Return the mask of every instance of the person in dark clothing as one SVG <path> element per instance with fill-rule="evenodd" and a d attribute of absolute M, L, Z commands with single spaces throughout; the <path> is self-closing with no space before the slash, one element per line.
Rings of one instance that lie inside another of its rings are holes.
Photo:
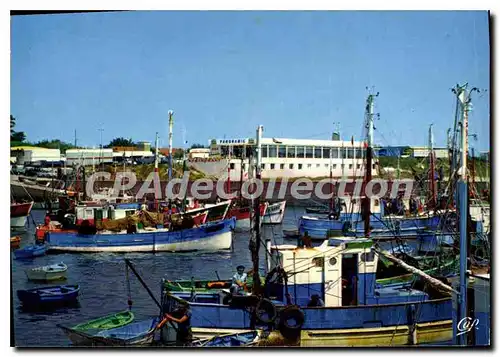
<path fill-rule="evenodd" d="M 177 318 L 169 314 L 164 315 L 166 320 L 173 321 L 177 323 L 177 329 L 176 346 L 190 346 L 192 339 L 192 334 L 190 322 L 191 318 L 191 311 L 188 303 L 181 303 L 180 307 L 175 311 L 175 314 L 182 317 Z"/>
<path fill-rule="evenodd" d="M 416 214 L 418 209 L 416 199 L 413 197 L 411 197 L 409 202 L 409 206 L 410 214 Z"/>
<path fill-rule="evenodd" d="M 310 300 L 307 305 L 307 307 L 324 307 L 324 303 L 319 296 L 320 295 L 315 294 L 313 295 L 312 295 Z"/>

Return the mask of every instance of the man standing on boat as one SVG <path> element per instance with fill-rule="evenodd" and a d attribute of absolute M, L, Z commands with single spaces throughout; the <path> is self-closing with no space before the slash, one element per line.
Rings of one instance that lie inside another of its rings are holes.
<path fill-rule="evenodd" d="M 192 339 L 192 334 L 190 322 L 191 316 L 191 311 L 187 302 L 180 302 L 179 308 L 172 313 L 182 317 L 178 318 L 174 317 L 169 314 L 165 314 L 165 318 L 159 326 L 162 326 L 164 322 L 168 321 L 173 321 L 177 323 L 176 346 L 190 346 Z"/>
<path fill-rule="evenodd" d="M 233 295 L 237 295 L 241 293 L 246 285 L 247 279 L 247 274 L 244 272 L 245 268 L 242 264 L 237 267 L 237 273 L 234 274 L 232 280 L 232 285 L 230 289 L 230 290 Z"/>

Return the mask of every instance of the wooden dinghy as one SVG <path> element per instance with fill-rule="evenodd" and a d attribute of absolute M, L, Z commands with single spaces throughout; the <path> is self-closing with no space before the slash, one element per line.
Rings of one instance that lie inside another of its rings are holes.
<path fill-rule="evenodd" d="M 38 281 L 47 281 L 62 280 L 66 279 L 67 267 L 62 261 L 61 263 L 55 264 L 29 269 L 25 271 L 27 276 L 29 280 Z"/>
<path fill-rule="evenodd" d="M 55 286 L 25 290 L 18 290 L 17 293 L 19 299 L 25 307 L 34 306 L 42 304 L 53 304 L 71 302 L 77 300 L 78 294 L 80 289 L 79 285 L 62 285 L 60 286 Z"/>
<path fill-rule="evenodd" d="M 104 330 L 96 329 L 91 329 L 84 331 L 66 327 L 61 325 L 56 325 L 62 329 L 74 345 L 83 346 L 140 346 L 149 345 L 153 342 L 154 336 L 159 319 L 157 317 L 128 324 L 124 326 L 116 328 Z"/>
<path fill-rule="evenodd" d="M 100 329 L 104 330 L 116 328 L 124 326 L 130 323 L 134 320 L 134 314 L 130 311 L 122 311 L 117 313 L 98 318 L 87 322 L 76 325 L 72 329 L 81 331 L 85 331 L 95 329 Z"/>
<path fill-rule="evenodd" d="M 48 247 L 44 244 L 37 244 L 39 245 L 34 245 L 28 246 L 22 249 L 18 249 L 14 251 L 15 258 L 18 259 L 28 259 L 36 257 L 45 255 L 47 248 Z"/>

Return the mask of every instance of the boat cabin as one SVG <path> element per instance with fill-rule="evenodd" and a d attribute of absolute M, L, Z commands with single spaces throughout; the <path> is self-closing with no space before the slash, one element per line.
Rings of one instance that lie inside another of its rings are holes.
<path fill-rule="evenodd" d="M 402 286 L 382 287 L 376 287 L 376 274 L 379 257 L 373 249 L 373 241 L 369 239 L 359 239 L 348 237 L 337 237 L 326 240 L 319 246 L 312 248 L 300 248 L 294 245 L 286 245 L 272 246 L 268 266 L 272 275 L 274 271 L 282 269 L 286 272 L 287 280 L 281 279 L 274 280 L 272 276 L 267 278 L 270 282 L 267 287 L 267 292 L 270 298 L 274 300 L 286 301 L 286 293 L 290 296 L 292 303 L 302 306 L 307 306 L 312 295 L 318 295 L 324 303 L 324 307 L 334 307 L 360 305 L 387 304 L 403 302 L 428 300 L 429 296 L 421 291 Z"/>
<path fill-rule="evenodd" d="M 110 206 L 90 205 L 80 205 L 75 207 L 76 219 L 76 224 L 81 225 L 83 221 L 87 220 L 90 225 L 94 225 L 99 220 L 113 220 L 123 218 L 127 216 L 135 213 L 137 209 L 136 204 L 134 204 L 130 207 L 126 206 L 122 208 L 115 207 L 111 205 Z"/>

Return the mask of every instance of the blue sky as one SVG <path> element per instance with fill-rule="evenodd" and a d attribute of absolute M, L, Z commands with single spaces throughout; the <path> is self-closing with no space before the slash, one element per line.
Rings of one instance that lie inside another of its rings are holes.
<path fill-rule="evenodd" d="M 264 124 L 264 137 L 277 137 L 328 139 L 331 135 L 334 122 L 340 122 L 343 137 L 361 139 L 367 85 L 380 92 L 376 105 L 381 120 L 376 122 L 375 143 L 383 145 L 427 145 L 428 124 L 433 123 L 436 146 L 446 145 L 446 129 L 454 123 L 454 98 L 450 89 L 458 83 L 466 82 L 489 91 L 481 96 L 473 96 L 474 110 L 470 116 L 469 132 L 478 134 L 479 140 L 470 144 L 477 150 L 488 150 L 490 133 L 489 86 L 490 70 L 488 12 L 382 12 L 317 11 L 313 12 L 206 12 L 142 11 L 135 12 L 74 14 L 13 17 L 11 21 L 11 112 L 17 119 L 17 130 L 25 131 L 30 142 L 52 137 L 72 142 L 76 128 L 79 145 L 98 146 L 100 141 L 99 127 L 104 127 L 103 144 L 118 136 L 153 142 L 156 130 L 160 133 L 162 146 L 167 146 L 168 109 L 174 110 L 174 147 L 182 146 L 184 130 L 188 145 L 195 143 L 207 144 L 210 138 L 254 137 L 257 124 Z"/>

